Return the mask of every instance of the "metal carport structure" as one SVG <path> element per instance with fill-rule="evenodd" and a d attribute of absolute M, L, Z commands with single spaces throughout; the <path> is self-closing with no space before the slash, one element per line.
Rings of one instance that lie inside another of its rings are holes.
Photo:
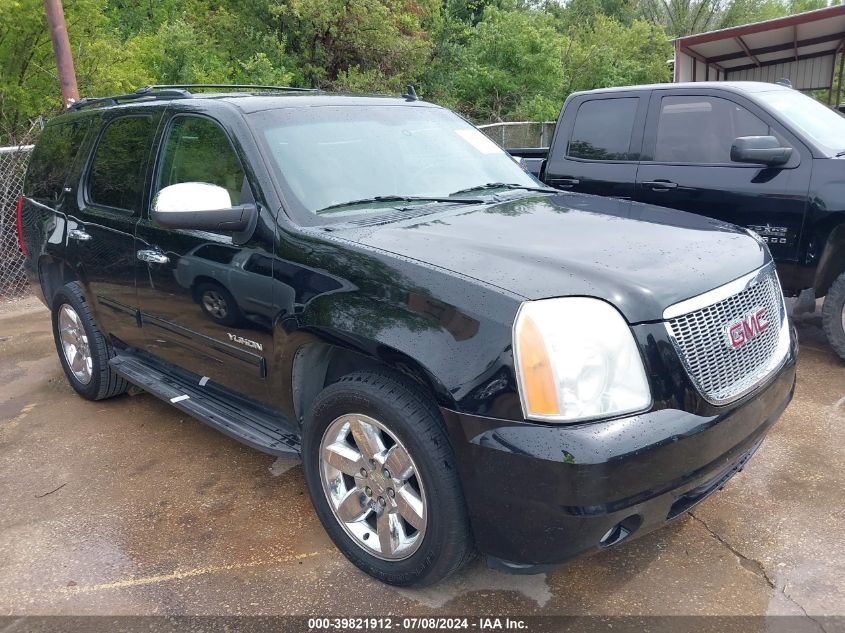
<path fill-rule="evenodd" d="M 845 5 L 835 5 L 831 7 L 760 22 L 674 39 L 675 53 L 674 76 L 675 82 L 737 80 L 773 82 L 787 78 L 797 90 L 828 90 L 828 103 L 833 100 L 834 72 L 838 69 L 837 90 L 837 103 L 841 93 L 842 75 L 841 63 L 837 68 L 836 58 L 843 55 L 845 36 Z"/>

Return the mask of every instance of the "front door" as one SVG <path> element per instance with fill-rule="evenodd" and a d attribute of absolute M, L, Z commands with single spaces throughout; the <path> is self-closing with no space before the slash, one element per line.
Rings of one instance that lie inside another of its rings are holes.
<path fill-rule="evenodd" d="M 272 356 L 272 324 L 274 320 L 272 297 L 272 270 L 265 271 L 253 265 L 256 259 L 272 251 L 273 232 L 262 225 L 246 243 L 234 244 L 232 234 L 168 228 L 158 225 L 148 214 L 138 222 L 136 233 L 137 282 L 146 349 L 164 360 L 259 401 L 268 401 L 266 382 L 268 363 Z M 209 183 L 228 189 L 232 206 L 253 200 L 253 192 L 239 157 L 223 128 L 213 119 L 196 115 L 176 114 L 167 124 L 153 181 L 151 198 L 164 187 L 185 182 Z"/>
<path fill-rule="evenodd" d="M 709 94 L 669 95 L 654 91 L 648 117 L 648 129 L 644 150 L 645 155 L 638 172 L 635 198 L 641 201 L 688 211 L 748 227 L 760 234 L 768 243 L 773 256 L 780 263 L 796 262 L 813 161 L 804 146 L 754 104 Z M 793 147 L 793 155 L 786 165 L 775 167 L 730 162 L 730 149 L 737 137 L 775 135 L 782 145 Z"/>

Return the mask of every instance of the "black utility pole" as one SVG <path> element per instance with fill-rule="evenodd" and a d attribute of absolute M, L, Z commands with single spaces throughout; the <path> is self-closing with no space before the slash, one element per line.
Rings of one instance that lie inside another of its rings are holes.
<path fill-rule="evenodd" d="M 56 60 L 64 107 L 66 108 L 79 99 L 78 89 L 69 40 L 61 0 L 44 0 L 45 13 L 49 28 Z"/>

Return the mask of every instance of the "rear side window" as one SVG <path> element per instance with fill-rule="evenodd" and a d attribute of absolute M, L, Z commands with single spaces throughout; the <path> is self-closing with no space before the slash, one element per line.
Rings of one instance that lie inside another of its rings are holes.
<path fill-rule="evenodd" d="M 592 100 L 583 102 L 578 109 L 567 153 L 569 157 L 593 160 L 638 160 L 630 153 L 631 137 L 639 100 L 635 97 L 627 98 Z"/>
<path fill-rule="evenodd" d="M 90 118 L 67 123 L 49 125 L 40 134 L 27 170 L 24 189 L 28 196 L 36 200 L 55 201 L 59 199 L 68 174 L 73 164 L 90 125 Z"/>
<path fill-rule="evenodd" d="M 153 126 L 151 117 L 132 116 L 115 119 L 106 128 L 99 141 L 91 168 L 88 185 L 89 201 L 94 204 L 131 212 L 137 211 L 140 206 L 145 170 L 150 149 Z"/>
<path fill-rule="evenodd" d="M 704 164 L 721 164 L 730 163 L 730 149 L 735 139 L 744 136 L 765 136 L 771 133 L 770 127 L 747 109 L 729 100 L 716 97 L 696 96 L 662 97 L 657 130 L 657 137 L 654 160 L 660 162 L 674 162 Z"/>

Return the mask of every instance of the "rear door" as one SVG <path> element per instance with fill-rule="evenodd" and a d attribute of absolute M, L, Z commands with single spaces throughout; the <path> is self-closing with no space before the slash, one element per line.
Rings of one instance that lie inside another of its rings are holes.
<path fill-rule="evenodd" d="M 775 259 L 782 262 L 796 262 L 811 173 L 812 157 L 801 143 L 756 104 L 732 93 L 701 90 L 671 91 L 655 90 L 651 99 L 642 159 L 638 172 L 635 199 L 711 217 L 752 228 L 767 241 Z M 779 167 L 734 163 L 730 159 L 730 149 L 737 136 L 774 135 L 786 146 L 793 147 L 793 155 L 787 164 Z"/>
<path fill-rule="evenodd" d="M 77 211 L 69 217 L 68 242 L 81 269 L 80 274 L 94 302 L 99 326 L 107 333 L 130 345 L 138 344 L 141 334 L 137 321 L 138 305 L 135 283 L 135 260 L 134 233 L 144 198 L 143 193 L 153 142 L 162 112 L 147 108 L 142 111 L 109 113 L 105 116 L 87 161 L 87 167 L 76 191 Z"/>
<path fill-rule="evenodd" d="M 157 224 L 147 212 L 137 225 L 138 290 L 146 349 L 162 359 L 256 400 L 269 401 L 266 381 L 268 362 L 273 350 L 272 325 L 275 317 L 272 299 L 272 266 L 254 266 L 258 258 L 269 259 L 275 234 L 261 225 L 246 243 L 234 243 L 232 234 L 169 228 Z M 187 182 L 210 183 L 227 189 L 232 205 L 254 201 L 254 189 L 246 174 L 245 163 L 232 138 L 217 120 L 200 114 L 176 113 L 167 121 L 152 184 L 151 201 L 159 190 L 170 185 Z"/>
<path fill-rule="evenodd" d="M 544 179 L 547 183 L 557 188 L 599 195 L 626 198 L 633 197 L 647 105 L 647 93 L 642 91 L 619 92 L 579 95 L 570 100 L 564 107 L 564 115 L 555 133 Z"/>

